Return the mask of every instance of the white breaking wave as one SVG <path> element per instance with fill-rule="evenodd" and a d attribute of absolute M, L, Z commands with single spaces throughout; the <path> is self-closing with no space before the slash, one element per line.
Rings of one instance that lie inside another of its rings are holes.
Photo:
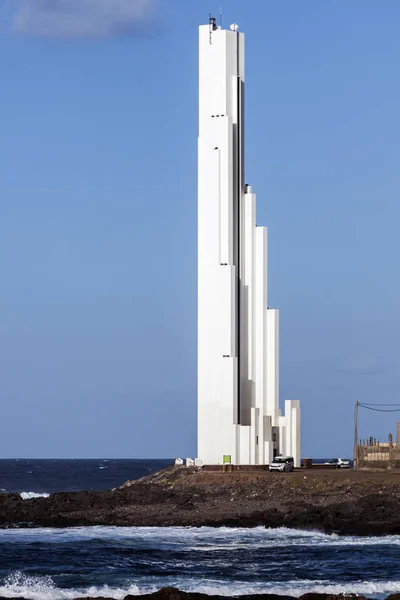
<path fill-rule="evenodd" d="M 100 597 L 121 600 L 128 595 L 138 595 L 152 593 L 166 585 L 173 585 L 186 592 L 198 592 L 210 595 L 235 596 L 266 593 L 273 594 L 284 594 L 298 597 L 305 593 L 327 593 L 331 594 L 352 593 L 379 598 L 400 591 L 400 581 L 364 581 L 342 584 L 325 581 L 299 580 L 284 582 L 263 582 L 251 584 L 241 581 L 231 581 L 205 580 L 187 579 L 159 582 L 141 580 L 140 584 L 133 582 L 129 582 L 126 587 L 92 586 L 86 588 L 64 589 L 56 587 L 50 576 L 41 577 L 24 575 L 20 571 L 8 576 L 0 587 L 0 596 L 7 598 L 25 598 L 29 600 L 73 600 L 77 598 Z"/>
<path fill-rule="evenodd" d="M 327 581 L 297 580 L 296 581 L 278 582 L 262 582 L 249 585 L 248 583 L 239 581 L 219 582 L 206 581 L 200 585 L 197 584 L 188 586 L 184 583 L 178 585 L 183 591 L 204 593 L 210 595 L 235 596 L 257 594 L 266 594 L 289 595 L 297 598 L 306 593 L 311 593 L 344 594 L 351 593 L 379 598 L 385 598 L 388 594 L 400 591 L 400 581 L 368 581 L 345 583 L 338 583 Z"/>
<path fill-rule="evenodd" d="M 38 498 L 40 497 L 47 498 L 51 495 L 46 493 L 45 493 L 25 492 L 23 492 L 19 495 L 23 498 L 21 499 L 28 500 L 34 498 Z"/>
<path fill-rule="evenodd" d="M 8 576 L 0 587 L 0 596 L 7 598 L 25 598 L 28 600 L 74 600 L 75 598 L 94 597 L 92 598 L 100 597 L 121 600 L 128 594 L 137 595 L 148 592 L 140 591 L 135 584 L 129 586 L 125 589 L 106 586 L 99 587 L 91 586 L 87 588 L 65 589 L 57 588 L 50 576 L 27 576 L 20 572 L 16 572 Z M 155 588 L 150 591 L 157 591 Z"/>
<path fill-rule="evenodd" d="M 394 535 L 371 537 L 343 536 L 325 534 L 320 532 L 295 530 L 285 528 L 267 529 L 263 527 L 252 528 L 168 527 L 126 527 L 104 526 L 84 526 L 86 527 L 58 528 L 11 529 L 0 530 L 0 542 L 7 542 L 30 543 L 37 542 L 54 543 L 86 541 L 91 539 L 130 542 L 143 548 L 178 549 L 183 552 L 205 552 L 217 550 L 234 551 L 241 549 L 255 549 L 285 547 L 307 547 L 312 546 L 329 547 L 333 546 L 344 547 L 400 546 L 400 535 Z M 25 496 L 29 498 L 37 496 Z"/>

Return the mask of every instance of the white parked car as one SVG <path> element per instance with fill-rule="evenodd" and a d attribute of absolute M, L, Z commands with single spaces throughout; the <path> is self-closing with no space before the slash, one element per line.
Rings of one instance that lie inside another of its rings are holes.
<path fill-rule="evenodd" d="M 278 471 L 282 472 L 287 471 L 293 471 L 294 467 L 294 461 L 293 457 L 283 456 L 276 456 L 273 460 L 269 465 L 269 471 Z"/>
<path fill-rule="evenodd" d="M 335 468 L 349 468 L 350 466 L 350 461 L 346 459 L 340 458 L 335 458 L 323 463 L 326 465 L 333 465 L 337 467 Z"/>

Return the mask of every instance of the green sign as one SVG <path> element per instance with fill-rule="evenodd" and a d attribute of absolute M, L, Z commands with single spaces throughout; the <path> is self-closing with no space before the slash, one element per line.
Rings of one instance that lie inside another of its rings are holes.
<path fill-rule="evenodd" d="M 231 464 L 231 455 L 224 455 L 223 458 L 223 464 Z"/>

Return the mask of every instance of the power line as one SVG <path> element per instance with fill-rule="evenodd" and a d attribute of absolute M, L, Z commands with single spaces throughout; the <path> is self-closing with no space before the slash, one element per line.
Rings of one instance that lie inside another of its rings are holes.
<path fill-rule="evenodd" d="M 359 403 L 360 405 L 367 406 L 399 406 L 400 408 L 400 403 L 387 404 L 381 403 L 368 403 L 364 402 L 366 403 Z"/>
<path fill-rule="evenodd" d="M 386 409 L 374 408 L 371 406 L 366 405 L 359 403 L 359 406 L 364 408 L 370 410 L 378 412 L 384 412 L 389 413 L 396 412 L 400 412 L 400 406 L 399 408 L 391 409 Z M 381 405 L 384 406 L 386 405 Z"/>

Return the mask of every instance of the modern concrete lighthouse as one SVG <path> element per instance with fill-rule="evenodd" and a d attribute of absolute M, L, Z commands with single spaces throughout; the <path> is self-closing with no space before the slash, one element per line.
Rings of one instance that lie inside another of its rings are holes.
<path fill-rule="evenodd" d="M 224 460 L 240 465 L 268 464 L 275 454 L 294 456 L 296 466 L 300 466 L 300 405 L 298 400 L 286 400 L 284 417 L 279 407 L 279 311 L 267 307 L 267 228 L 256 226 L 256 197 L 244 177 L 244 134 L 245 38 L 235 24 L 226 31 L 216 25 L 215 19 L 210 18 L 209 25 L 200 26 L 199 96 L 198 189 L 198 457 L 205 464 L 222 464 Z"/>

